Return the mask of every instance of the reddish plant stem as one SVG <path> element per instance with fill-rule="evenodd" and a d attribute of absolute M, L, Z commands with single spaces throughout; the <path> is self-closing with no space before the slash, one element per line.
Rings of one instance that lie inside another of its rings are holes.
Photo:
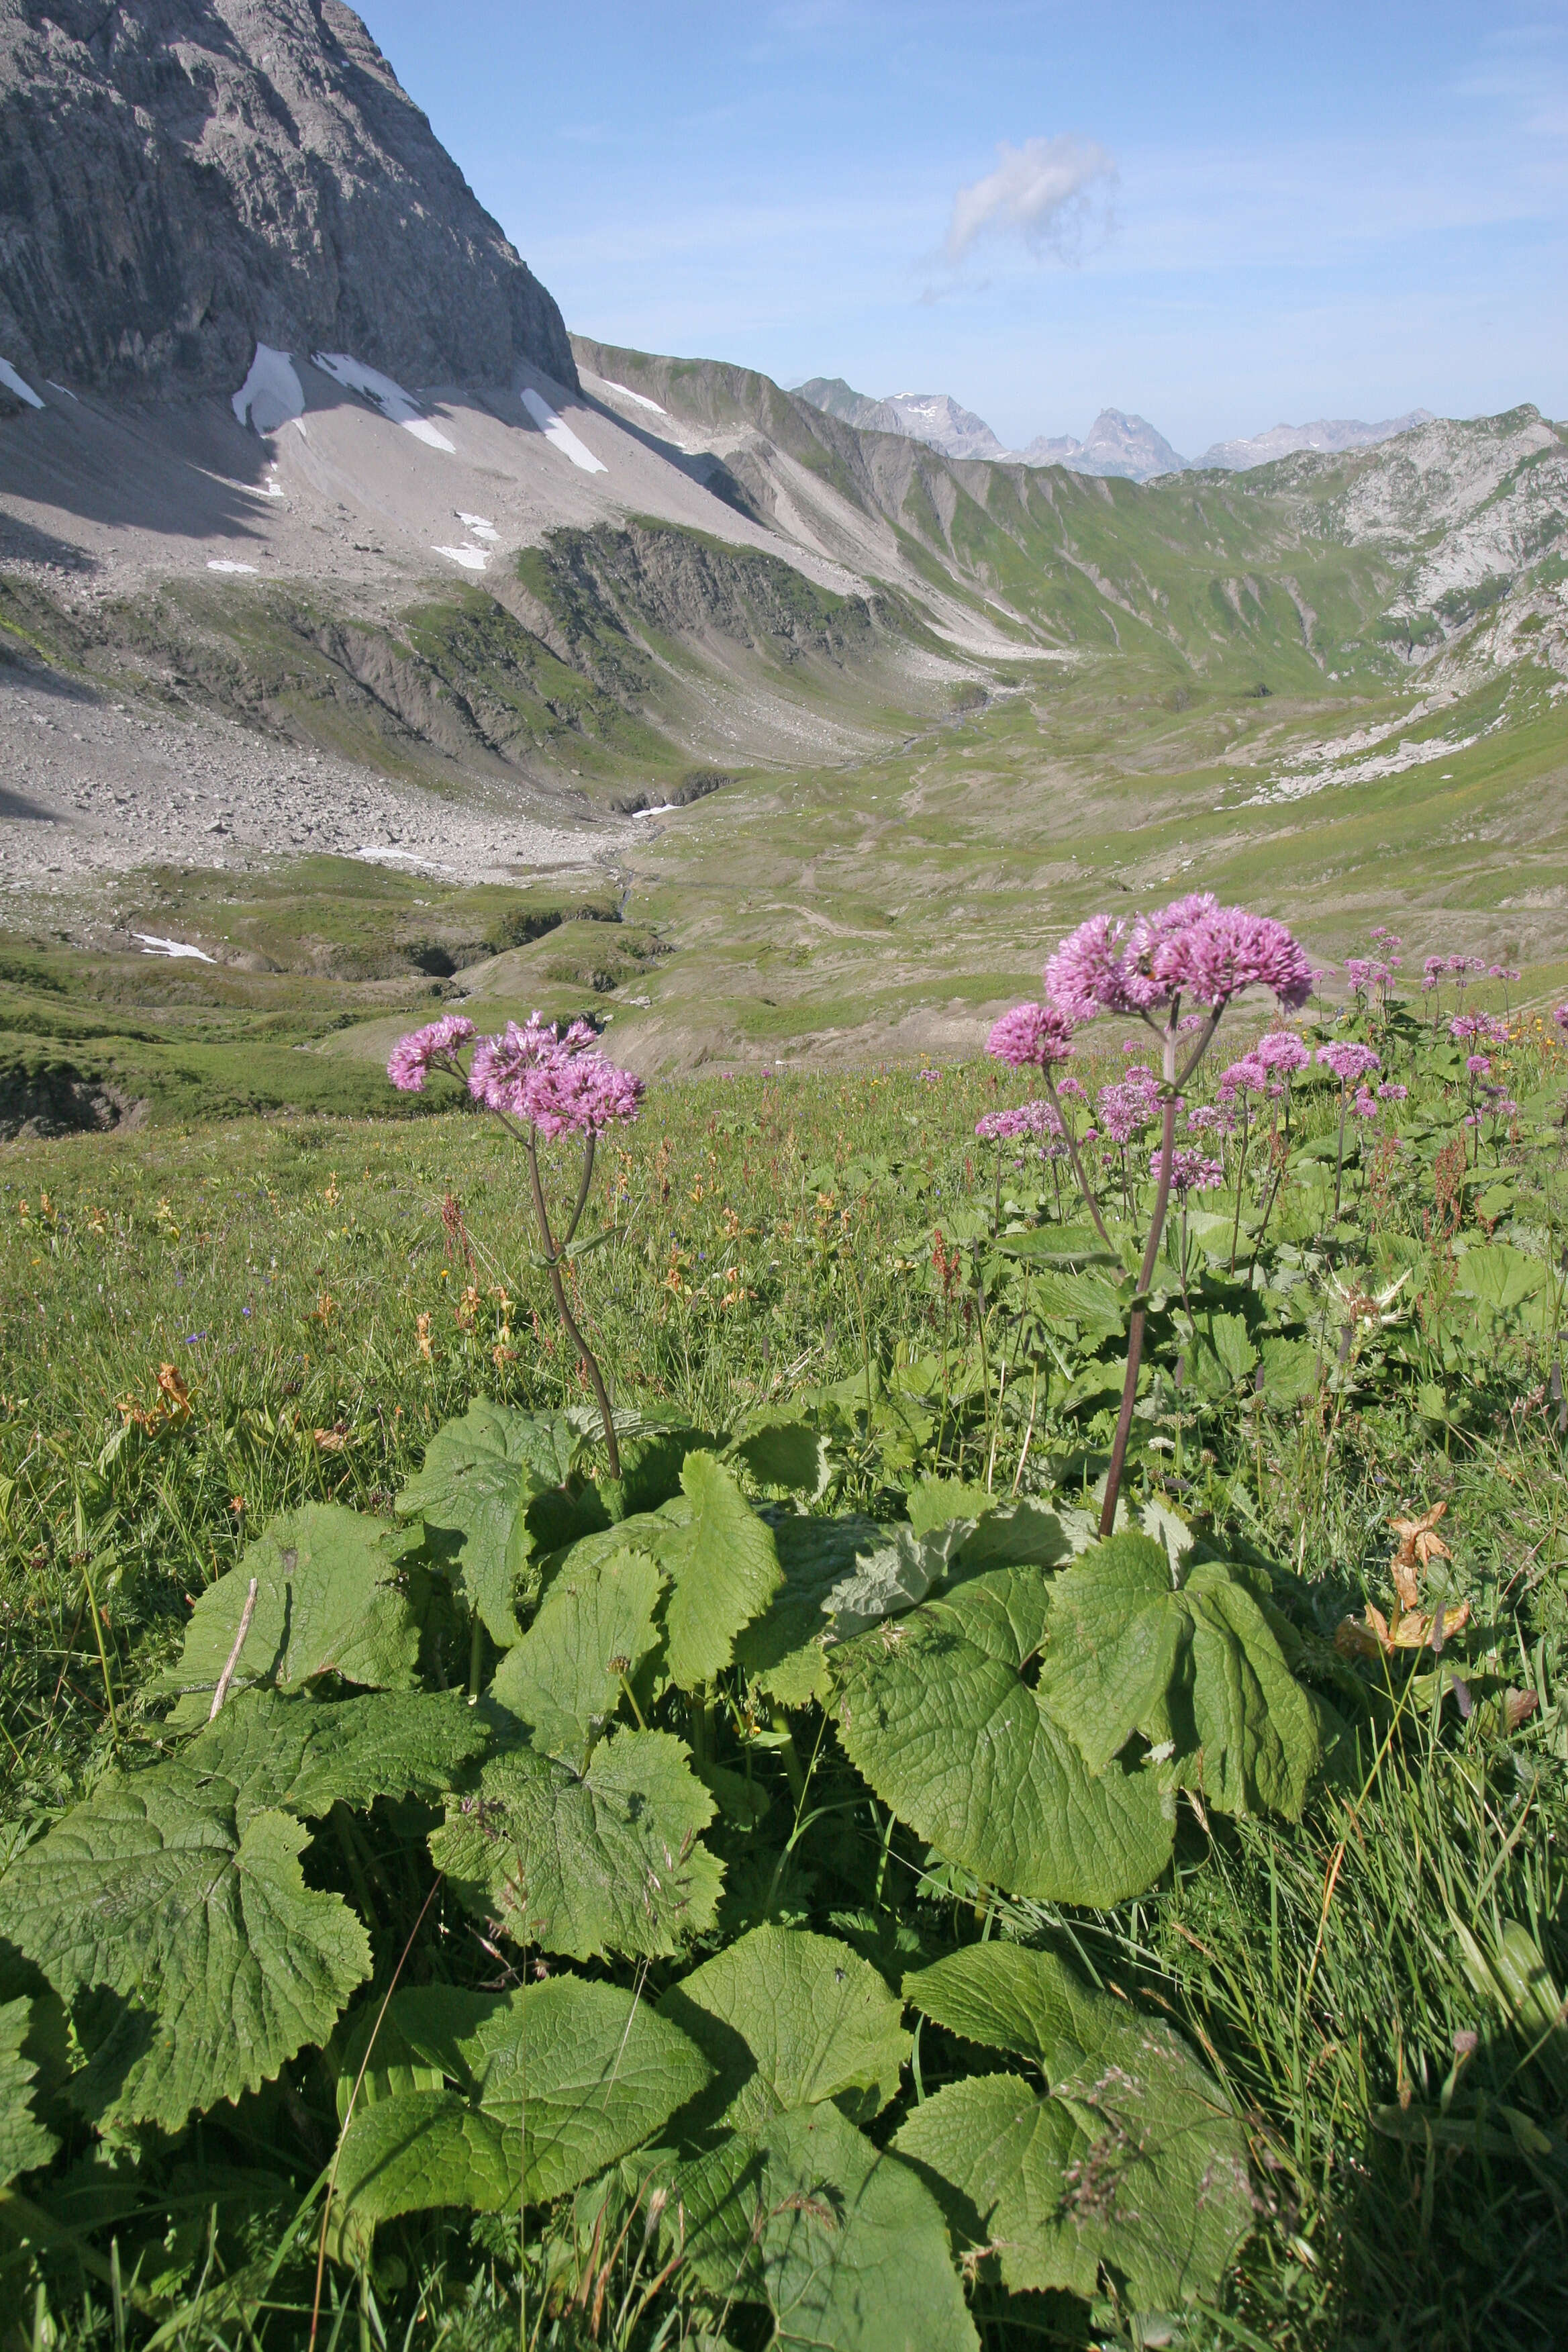
<path fill-rule="evenodd" d="M 1112 1246 L 1080 1160 L 1071 1127 L 1062 1108 L 1050 1070 L 1047 1067 L 1043 1072 L 1048 1099 L 1059 1120 L 1073 1170 L 1094 1226 L 1101 1241 L 1108 1249 Z"/>
<path fill-rule="evenodd" d="M 584 1172 L 567 1240 L 558 1247 L 552 1236 L 538 1161 L 536 1135 L 531 1128 L 523 1136 L 535 1212 L 544 1248 L 546 1265 L 560 1318 L 583 1363 L 599 1408 L 605 1441 L 609 1475 L 614 1481 L 621 1477 L 621 1465 L 612 1406 L 598 1363 L 570 1309 L 561 1273 L 561 1255 L 576 1229 L 591 1182 L 595 1140 L 590 1133 L 585 1141 Z"/>
<path fill-rule="evenodd" d="M 1162 1125 L 1161 1171 L 1154 1207 L 1137 1283 L 1136 1296 L 1130 1318 L 1127 1367 L 1099 1530 L 1102 1540 L 1111 1535 L 1129 1442 L 1145 1329 L 1147 1296 L 1153 1274 L 1167 1213 L 1173 1172 L 1175 1112 L 1181 1090 L 1186 1086 L 1213 1039 L 1225 1007 L 1225 999 L 1213 1008 L 1197 1042 L 1178 1076 L 1176 1066 L 1176 1042 L 1180 999 L 1172 1003 L 1166 1027 L 1162 1034 L 1163 1111 Z"/>

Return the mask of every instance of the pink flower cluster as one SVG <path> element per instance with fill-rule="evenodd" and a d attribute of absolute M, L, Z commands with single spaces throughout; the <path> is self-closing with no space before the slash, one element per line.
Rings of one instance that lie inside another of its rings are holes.
<path fill-rule="evenodd" d="M 1159 1082 L 1148 1066 L 1137 1063 L 1129 1068 L 1121 1081 L 1105 1085 L 1097 1096 L 1097 1116 L 1100 1131 L 1119 1148 L 1125 1148 L 1155 1119 L 1160 1108 Z"/>
<path fill-rule="evenodd" d="M 396 1041 L 387 1063 L 387 1075 L 394 1087 L 402 1091 L 423 1092 L 427 1074 L 435 1066 L 460 1079 L 463 1074 L 456 1059 L 459 1048 L 475 1034 L 475 1024 L 462 1015 L 447 1015 Z"/>
<path fill-rule="evenodd" d="M 1054 1004 L 1028 1003 L 1016 1007 L 994 1023 L 987 1041 L 987 1053 L 1014 1067 L 1034 1066 L 1047 1069 L 1061 1066 L 1071 1059 L 1075 1050 L 1072 1041 L 1072 1020 Z"/>
<path fill-rule="evenodd" d="M 1316 1058 L 1319 1064 L 1330 1069 L 1344 1087 L 1359 1081 L 1368 1073 L 1382 1066 L 1379 1055 L 1366 1046 L 1351 1040 L 1331 1042 L 1317 1048 Z"/>
<path fill-rule="evenodd" d="M 1553 1023 L 1568 1034 L 1568 1001 L 1554 1007 L 1551 1016 Z"/>
<path fill-rule="evenodd" d="M 1054 1139 L 1062 1136 L 1062 1123 L 1053 1107 L 1047 1101 L 1037 1099 L 1019 1107 L 985 1113 L 976 1123 L 974 1132 L 981 1140 L 999 1142 L 1018 1138 Z"/>
<path fill-rule="evenodd" d="M 1509 1043 L 1508 1024 L 1493 1014 L 1479 1013 L 1457 1016 L 1449 1023 L 1449 1035 L 1457 1043 L 1471 1042 L 1475 1046 L 1501 1047 Z"/>
<path fill-rule="evenodd" d="M 1047 997 L 1074 1023 L 1090 1020 L 1101 1013 L 1148 1013 L 1184 993 L 1196 1003 L 1217 1011 L 1249 984 L 1267 985 L 1283 1003 L 1298 1008 L 1312 990 L 1312 968 L 1284 925 L 1237 908 L 1221 908 L 1211 894 L 1190 894 L 1154 914 L 1131 919 L 1103 915 L 1091 918 L 1068 937 L 1047 962 Z"/>
<path fill-rule="evenodd" d="M 563 1034 L 536 1011 L 526 1024 L 509 1023 L 503 1034 L 480 1038 L 475 1045 L 466 1080 L 471 1096 L 489 1108 L 525 1122 L 546 1139 L 568 1132 L 596 1134 L 610 1123 L 636 1118 L 643 1092 L 643 1081 L 615 1066 L 598 1049 L 595 1033 L 586 1022 L 574 1022 Z M 457 1057 L 459 1048 L 476 1036 L 474 1024 L 462 1016 L 450 1015 L 399 1040 L 388 1060 L 388 1077 L 402 1091 L 422 1091 L 430 1068 L 440 1067 L 460 1079 L 464 1074 Z"/>
<path fill-rule="evenodd" d="M 1224 1168 L 1220 1161 L 1206 1157 L 1195 1147 L 1178 1146 L 1173 1153 L 1171 1185 L 1179 1195 L 1184 1196 L 1190 1192 L 1215 1189 L 1224 1183 Z M 1163 1152 L 1156 1149 L 1151 1159 L 1151 1175 L 1157 1181 L 1163 1173 Z"/>
<path fill-rule="evenodd" d="M 1281 1029 L 1266 1033 L 1252 1050 L 1252 1055 L 1270 1073 L 1280 1075 L 1288 1081 L 1292 1074 L 1308 1066 L 1311 1055 L 1301 1037 L 1294 1030 Z"/>

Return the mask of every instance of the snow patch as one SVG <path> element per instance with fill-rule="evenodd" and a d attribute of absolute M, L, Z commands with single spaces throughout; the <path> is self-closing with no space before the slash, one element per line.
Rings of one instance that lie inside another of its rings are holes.
<path fill-rule="evenodd" d="M 352 851 L 350 855 L 363 862 L 394 862 L 410 865 L 435 872 L 447 872 L 452 870 L 434 860 L 390 846 L 375 846 L 366 845 Z"/>
<path fill-rule="evenodd" d="M 0 358 L 0 384 L 4 384 L 12 394 L 35 409 L 42 410 L 46 405 L 41 399 L 24 380 L 12 364 Z"/>
<path fill-rule="evenodd" d="M 586 446 L 575 434 L 534 390 L 528 388 L 521 393 L 523 405 L 549 440 L 580 469 L 592 473 L 606 471 L 607 467 Z"/>
<path fill-rule="evenodd" d="M 231 574 L 256 574 L 257 566 L 241 562 L 226 559 L 208 559 L 206 568 L 217 572 Z"/>
<path fill-rule="evenodd" d="M 311 354 L 312 363 L 342 385 L 375 405 L 388 421 L 399 425 L 427 446 L 456 456 L 456 446 L 434 425 L 423 416 L 418 404 L 402 386 L 381 372 L 345 354 L 317 352 Z"/>
<path fill-rule="evenodd" d="M 670 803 L 636 809 L 630 813 L 633 821 L 675 811 L 682 804 L 674 803 Z"/>
<path fill-rule="evenodd" d="M 48 387 L 54 389 L 76 402 L 79 397 L 69 388 L 51 379 L 45 379 Z"/>
<path fill-rule="evenodd" d="M 489 556 L 484 551 L 472 547 L 434 546 L 434 551 L 452 561 L 463 568 L 473 572 L 483 572 L 488 567 Z"/>
<path fill-rule="evenodd" d="M 302 416 L 305 405 L 303 390 L 290 354 L 258 342 L 244 383 L 233 396 L 231 404 L 237 422 L 262 436 Z"/>
<path fill-rule="evenodd" d="M 658 403 L 613 380 L 600 378 L 608 389 L 639 406 L 661 416 L 667 415 L 668 412 Z"/>
<path fill-rule="evenodd" d="M 457 517 L 468 530 L 472 536 L 493 541 L 498 537 L 496 527 L 489 519 L 456 509 Z"/>
<path fill-rule="evenodd" d="M 131 936 L 143 946 L 143 952 L 161 955 L 174 959 L 195 960 L 212 964 L 216 960 L 195 946 L 154 935 L 134 933 Z"/>

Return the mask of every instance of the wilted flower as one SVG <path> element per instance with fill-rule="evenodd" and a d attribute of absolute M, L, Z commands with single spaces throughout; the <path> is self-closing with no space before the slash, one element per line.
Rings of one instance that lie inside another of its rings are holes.
<path fill-rule="evenodd" d="M 453 1076 L 462 1076 L 455 1059 L 458 1048 L 475 1034 L 475 1024 L 462 1015 L 449 1014 L 396 1041 L 387 1062 L 387 1075 L 394 1087 L 403 1091 L 424 1091 L 426 1076 L 433 1066 L 445 1067 Z"/>

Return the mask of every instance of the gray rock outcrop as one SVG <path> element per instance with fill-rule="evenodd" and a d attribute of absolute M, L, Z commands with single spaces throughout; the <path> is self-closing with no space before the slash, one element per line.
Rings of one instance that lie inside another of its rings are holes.
<path fill-rule="evenodd" d="M 255 344 L 343 350 L 409 383 L 507 383 L 521 358 L 574 388 L 576 373 L 560 310 L 479 202 L 354 12 L 335 0 L 0 0 L 0 352 L 24 373 L 101 390 L 231 393 L 246 374 Z"/>

